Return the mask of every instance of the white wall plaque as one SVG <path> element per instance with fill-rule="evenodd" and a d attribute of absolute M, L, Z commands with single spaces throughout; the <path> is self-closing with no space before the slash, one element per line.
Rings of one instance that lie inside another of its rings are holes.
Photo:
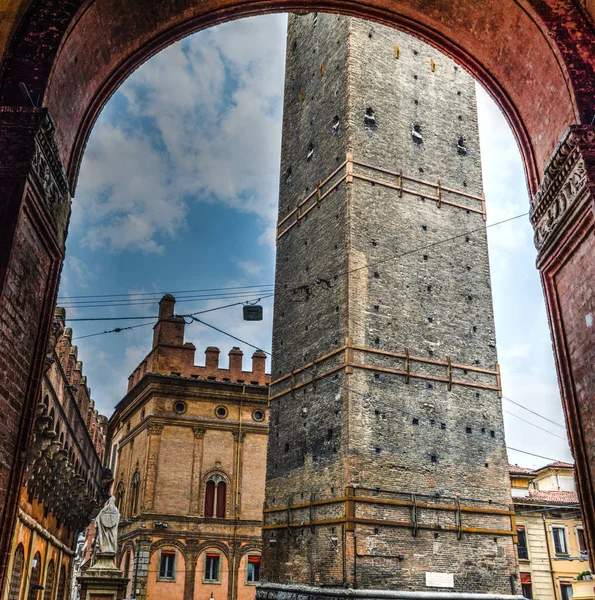
<path fill-rule="evenodd" d="M 454 588 L 454 573 L 448 573 L 426 572 L 426 587 Z"/>

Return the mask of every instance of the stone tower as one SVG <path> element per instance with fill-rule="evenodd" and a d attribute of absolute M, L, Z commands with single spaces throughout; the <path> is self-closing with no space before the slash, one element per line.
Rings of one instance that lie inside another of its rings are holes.
<path fill-rule="evenodd" d="M 342 16 L 313 14 L 289 17 L 284 110 L 273 347 L 277 359 L 273 361 L 263 552 L 265 584 L 258 593 L 269 599 L 297 584 L 314 588 L 350 588 L 511 594 L 515 590 L 516 563 L 491 294 L 474 80 L 449 59 L 414 38 L 388 28 Z M 311 596 L 315 589 L 298 588 Z"/>

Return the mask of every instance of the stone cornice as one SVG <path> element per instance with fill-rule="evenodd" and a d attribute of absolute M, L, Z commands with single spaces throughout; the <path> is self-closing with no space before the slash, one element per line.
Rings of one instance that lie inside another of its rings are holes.
<path fill-rule="evenodd" d="M 532 200 L 530 214 L 535 233 L 534 242 L 540 253 L 556 239 L 569 220 L 570 216 L 586 197 L 589 191 L 587 168 L 584 153 L 595 145 L 595 126 L 575 125 L 569 128 L 546 167 L 542 181 L 537 192 Z"/>
<path fill-rule="evenodd" d="M 185 417 L 178 415 L 173 415 L 169 417 L 165 416 L 149 416 L 142 422 L 125 435 L 121 439 L 118 443 L 119 450 L 132 441 L 143 431 L 148 430 L 149 435 L 155 435 L 159 434 L 164 426 L 192 428 L 196 437 L 196 429 L 212 430 L 223 431 L 230 431 L 234 436 L 238 434 L 238 430 L 240 425 L 239 421 L 228 422 L 217 420 L 207 420 L 203 418 L 197 418 Z M 268 435 L 269 429 L 268 424 L 264 423 L 250 423 L 242 422 L 242 434 Z"/>
<path fill-rule="evenodd" d="M 110 424 L 119 419 L 125 420 L 153 396 L 162 396 L 173 398 L 224 401 L 239 405 L 241 401 L 244 406 L 268 406 L 268 387 L 245 385 L 245 393 L 241 393 L 232 388 L 243 388 L 244 384 L 196 379 L 173 377 L 159 374 L 149 373 L 117 404 L 114 414 L 109 418 Z M 205 389 L 208 385 L 210 389 Z"/>
<path fill-rule="evenodd" d="M 44 539 L 69 556 L 73 556 L 74 552 L 66 545 L 58 539 L 40 524 L 32 517 L 19 508 L 18 511 L 18 518 L 28 528 L 35 531 Z"/>

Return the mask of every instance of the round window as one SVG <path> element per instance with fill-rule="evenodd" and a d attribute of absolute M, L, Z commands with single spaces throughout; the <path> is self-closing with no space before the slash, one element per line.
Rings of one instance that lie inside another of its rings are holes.
<path fill-rule="evenodd" d="M 254 420 L 259 422 L 264 420 L 265 416 L 264 412 L 261 410 L 255 410 L 252 414 Z"/>
<path fill-rule="evenodd" d="M 222 419 L 227 417 L 228 413 L 228 409 L 224 406 L 219 406 L 215 409 L 215 413 L 217 417 Z"/>
<path fill-rule="evenodd" d="M 186 412 L 187 408 L 187 407 L 186 403 L 182 401 L 177 401 L 179 402 L 175 402 L 173 408 L 174 408 L 174 412 L 178 414 L 182 414 Z"/>

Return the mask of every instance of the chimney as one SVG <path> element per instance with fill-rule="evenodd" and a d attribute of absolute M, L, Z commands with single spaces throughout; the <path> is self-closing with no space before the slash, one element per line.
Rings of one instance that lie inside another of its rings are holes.
<path fill-rule="evenodd" d="M 229 353 L 229 366 L 230 376 L 232 380 L 238 378 L 242 379 L 242 364 L 243 352 L 237 347 L 233 347 Z"/>
<path fill-rule="evenodd" d="M 179 346 L 183 345 L 184 341 L 184 329 L 185 327 L 184 318 L 174 318 L 175 298 L 170 294 L 165 294 L 159 302 L 159 315 L 157 324 L 154 326 L 153 345 L 153 349 L 160 345 Z"/>
<path fill-rule="evenodd" d="M 252 370 L 254 375 L 254 379 L 261 382 L 265 379 L 265 374 L 266 354 L 261 350 L 256 350 L 252 356 Z"/>
<path fill-rule="evenodd" d="M 219 356 L 220 351 L 219 348 L 212 346 L 208 346 L 205 352 L 206 356 L 206 369 L 215 371 L 218 370 L 218 366 Z"/>
<path fill-rule="evenodd" d="M 174 316 L 175 298 L 170 294 L 165 294 L 162 298 L 159 303 L 159 319 L 170 318 Z"/>

